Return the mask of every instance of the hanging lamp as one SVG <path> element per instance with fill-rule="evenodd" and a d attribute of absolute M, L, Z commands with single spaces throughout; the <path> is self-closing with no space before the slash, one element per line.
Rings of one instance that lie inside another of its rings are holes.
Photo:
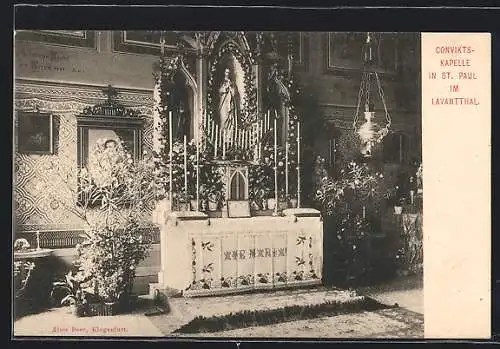
<path fill-rule="evenodd" d="M 361 81 L 353 124 L 353 128 L 361 142 L 361 146 L 360 151 L 363 157 L 368 158 L 372 157 L 372 153 L 373 149 L 377 144 L 381 143 L 383 139 L 389 132 L 391 124 L 391 118 L 386 105 L 384 93 L 378 72 L 374 68 L 375 64 L 372 33 L 368 32 L 362 50 L 363 69 Z M 383 105 L 385 114 L 386 124 L 382 127 L 374 121 L 375 117 L 374 104 L 372 100 L 372 89 L 375 89 Z M 364 106 L 363 117 L 364 115 L 364 121 L 358 128 L 358 124 L 361 106 Z"/>

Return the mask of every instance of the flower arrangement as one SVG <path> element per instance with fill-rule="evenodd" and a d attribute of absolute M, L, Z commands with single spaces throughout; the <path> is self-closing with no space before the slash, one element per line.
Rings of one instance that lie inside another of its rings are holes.
<path fill-rule="evenodd" d="M 104 302 L 113 302 L 121 300 L 132 293 L 132 287 L 137 264 L 147 256 L 150 245 L 150 237 L 142 232 L 137 221 L 129 220 L 127 225 L 118 227 L 108 226 L 91 229 L 85 233 L 85 240 L 77 246 L 78 259 L 77 265 L 81 274 L 82 286 L 90 290 Z"/>
<path fill-rule="evenodd" d="M 205 202 L 211 203 L 219 207 L 222 203 L 224 196 L 224 189 L 223 174 L 219 168 L 215 164 L 208 162 L 203 165 L 200 169 L 200 201 Z"/>
<path fill-rule="evenodd" d="M 135 274 L 135 268 L 146 256 L 152 241 L 147 235 L 147 229 L 140 228 L 140 223 L 148 209 L 151 208 L 157 187 L 154 175 L 154 163 L 150 154 L 145 152 L 140 160 L 135 160 L 122 143 L 118 142 L 115 147 L 105 147 L 105 140 L 99 140 L 90 155 L 88 166 L 79 170 L 76 175 L 56 173 L 67 184 L 69 192 L 73 194 L 74 200 L 69 200 L 62 195 L 56 198 L 68 211 L 78 216 L 88 227 L 82 235 L 83 240 L 77 247 L 78 256 L 75 261 L 78 271 L 78 281 L 97 302 L 117 302 L 125 299 L 131 295 L 131 287 Z M 77 190 L 72 188 L 77 183 Z M 77 293 L 72 293 L 75 298 Z"/>
<path fill-rule="evenodd" d="M 25 251 L 30 249 L 30 245 L 28 241 L 24 238 L 19 238 L 14 241 L 14 251 Z"/>
<path fill-rule="evenodd" d="M 339 172 L 338 178 L 333 178 L 328 175 L 323 158 L 318 157 L 316 161 L 315 176 L 316 198 L 325 215 L 336 217 L 335 228 L 336 242 L 334 246 L 336 259 L 345 273 L 346 282 L 358 281 L 364 279 L 373 268 L 372 255 L 369 251 L 366 243 L 370 237 L 376 230 L 376 218 L 387 197 L 389 191 L 386 187 L 383 174 L 365 164 L 360 164 L 353 161 L 348 162 Z"/>
<path fill-rule="evenodd" d="M 253 201 L 260 207 L 264 208 L 265 204 L 262 202 L 271 197 L 274 187 L 274 178 L 273 171 L 272 167 L 267 164 L 259 164 L 253 165 L 249 167 L 249 200 Z"/>

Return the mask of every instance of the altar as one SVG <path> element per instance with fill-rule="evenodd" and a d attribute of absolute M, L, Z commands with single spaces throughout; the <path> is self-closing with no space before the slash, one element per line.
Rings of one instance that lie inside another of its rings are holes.
<path fill-rule="evenodd" d="M 198 37 L 196 78 L 192 76 L 186 66 L 182 51 L 172 59 L 162 55 L 155 82 L 154 99 L 154 133 L 153 146 L 157 156 L 156 175 L 164 180 L 159 185 L 163 191 L 155 209 L 153 221 L 160 226 L 161 246 L 161 269 L 158 275 L 158 289 L 170 289 L 185 296 L 212 295 L 318 284 L 322 283 L 323 253 L 323 223 L 319 211 L 301 205 L 301 116 L 297 114 L 293 101 L 294 91 L 298 90 L 292 75 L 291 55 L 280 57 L 263 34 L 255 34 L 257 50 L 251 51 L 244 33 L 226 33 L 214 32 L 205 37 Z"/>
<path fill-rule="evenodd" d="M 164 223 L 161 230 L 161 269 L 158 275 L 160 285 L 165 289 L 174 290 L 188 296 L 225 294 L 262 289 L 270 289 L 321 284 L 322 260 L 322 224 L 318 211 L 307 209 L 289 209 L 280 217 L 222 218 L 211 219 L 204 213 L 191 211 L 181 212 L 174 212 L 163 217 Z"/>

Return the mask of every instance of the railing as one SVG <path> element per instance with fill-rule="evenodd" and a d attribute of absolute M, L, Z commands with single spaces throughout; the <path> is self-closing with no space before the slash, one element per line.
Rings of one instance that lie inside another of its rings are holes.
<path fill-rule="evenodd" d="M 66 229 L 62 230 L 52 229 L 50 230 L 25 230 L 16 232 L 15 239 L 20 238 L 24 238 L 29 242 L 30 246 L 35 247 L 37 246 L 37 233 L 39 233 L 39 248 L 46 248 L 54 249 L 61 248 L 73 248 L 84 239 L 81 235 L 85 231 L 82 229 Z M 157 244 L 160 240 L 159 230 L 155 227 L 144 227 L 143 230 L 152 230 L 152 242 Z"/>

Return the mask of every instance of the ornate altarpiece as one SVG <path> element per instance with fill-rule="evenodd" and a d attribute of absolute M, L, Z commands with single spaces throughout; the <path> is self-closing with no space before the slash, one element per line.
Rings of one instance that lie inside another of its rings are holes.
<path fill-rule="evenodd" d="M 214 162 L 219 164 L 224 173 L 226 188 L 225 201 L 232 200 L 248 201 L 248 165 L 259 163 L 264 156 L 262 152 L 265 145 L 293 148 L 297 147 L 297 135 L 292 132 L 295 128 L 293 124 L 298 118 L 291 119 L 290 114 L 293 109 L 290 92 L 293 62 L 293 50 L 286 40 L 292 42 L 291 38 L 271 32 L 195 32 L 181 36 L 176 55 L 163 55 L 157 74 L 155 93 L 155 124 L 159 130 L 163 129 L 165 135 L 163 145 L 159 140 L 162 136 L 156 137 L 155 149 L 166 148 L 166 154 L 171 143 L 182 142 L 185 134 L 188 141 L 195 141 L 202 151 L 212 152 Z M 194 50 L 196 57 L 194 76 L 187 63 Z M 242 186 L 243 190 L 236 190 L 235 186 Z M 283 47 L 288 47 L 288 52 L 283 52 Z"/>

